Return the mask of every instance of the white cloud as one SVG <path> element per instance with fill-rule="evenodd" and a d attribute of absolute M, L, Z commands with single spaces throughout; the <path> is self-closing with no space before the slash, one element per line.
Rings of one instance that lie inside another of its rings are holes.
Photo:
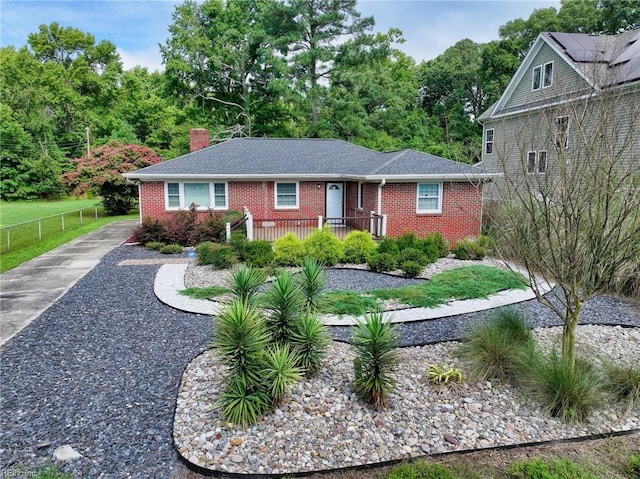
<path fill-rule="evenodd" d="M 165 70 L 162 64 L 162 56 L 157 46 L 153 47 L 150 47 L 144 50 L 130 51 L 121 48 L 117 48 L 117 51 L 121 58 L 123 63 L 123 69 L 128 70 L 136 66 L 141 66 L 146 67 L 151 72 L 158 70 L 159 71 Z"/>

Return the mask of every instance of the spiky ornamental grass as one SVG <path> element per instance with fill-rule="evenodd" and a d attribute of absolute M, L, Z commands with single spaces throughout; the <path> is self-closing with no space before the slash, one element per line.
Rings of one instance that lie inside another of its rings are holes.
<path fill-rule="evenodd" d="M 355 391 L 358 397 L 380 409 L 386 406 L 388 393 L 392 390 L 395 385 L 393 373 L 398 365 L 398 357 L 396 352 L 397 342 L 397 336 L 395 328 L 391 326 L 390 322 L 384 320 L 382 311 L 376 311 L 365 316 L 364 321 L 358 323 L 353 334 L 353 342 L 356 352 L 356 356 L 354 360 L 355 382 Z"/>
<path fill-rule="evenodd" d="M 330 341 L 330 338 L 325 325 L 313 314 L 307 313 L 297 324 L 297 326 L 291 338 L 291 344 L 299 354 L 299 364 L 305 372 L 306 377 L 312 377 L 317 374 L 326 355 L 326 351 Z"/>
<path fill-rule="evenodd" d="M 315 258 L 305 257 L 301 264 L 302 267 L 299 278 L 299 283 L 301 291 L 303 295 L 306 308 L 310 311 L 315 312 L 320 309 L 323 298 L 325 288 L 327 281 L 323 264 Z"/>
<path fill-rule="evenodd" d="M 267 329 L 273 341 L 277 344 L 284 344 L 288 342 L 295 330 L 298 319 L 300 315 L 304 310 L 304 298 L 299 286 L 290 272 L 283 271 L 278 274 L 268 290 L 262 298 L 262 303 L 267 311 L 266 323 Z"/>
<path fill-rule="evenodd" d="M 252 305 L 260 288 L 264 281 L 264 274 L 258 269 L 248 266 L 242 265 L 235 270 L 227 281 L 227 285 L 229 289 L 241 302 L 245 302 Z"/>
<path fill-rule="evenodd" d="M 245 426 L 256 423 L 268 410 L 271 405 L 271 398 L 266 392 L 250 385 L 243 375 L 239 375 L 232 378 L 230 383 L 222 393 L 216 405 L 222 408 L 221 416 L 227 421 Z"/>
<path fill-rule="evenodd" d="M 274 405 L 280 402 L 290 387 L 302 378 L 304 373 L 303 369 L 299 366 L 300 360 L 298 353 L 290 348 L 288 344 L 283 345 L 270 348 L 266 351 L 264 358 L 264 367 L 262 371 L 263 381 L 265 391 L 270 395 Z"/>

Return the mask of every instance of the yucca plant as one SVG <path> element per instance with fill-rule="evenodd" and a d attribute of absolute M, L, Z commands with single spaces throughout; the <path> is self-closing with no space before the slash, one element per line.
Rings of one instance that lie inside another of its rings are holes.
<path fill-rule="evenodd" d="M 228 422 L 235 423 L 245 426 L 256 423 L 267 411 L 271 405 L 269 395 L 265 392 L 249 384 L 244 375 L 238 375 L 233 378 L 228 386 L 222 393 L 216 405 L 222 408 L 221 417 Z"/>
<path fill-rule="evenodd" d="M 322 298 L 326 284 L 326 277 L 324 273 L 324 268 L 321 262 L 314 258 L 309 257 L 305 257 L 302 262 L 302 267 L 299 284 L 304 297 L 305 305 L 310 311 L 318 311 L 321 304 Z"/>
<path fill-rule="evenodd" d="M 355 382 L 355 391 L 358 397 L 379 409 L 386 406 L 388 393 L 395 387 L 395 381 L 392 375 L 398 364 L 398 357 L 395 350 L 397 346 L 397 337 L 395 329 L 389 322 L 384 320 L 382 311 L 375 311 L 365 316 L 365 320 L 358 322 L 352 339 L 356 350 L 356 356 L 354 360 Z"/>
<path fill-rule="evenodd" d="M 297 321 L 304 310 L 304 300 L 299 286 L 290 272 L 283 271 L 278 274 L 268 290 L 263 297 L 263 305 L 267 309 L 266 326 L 272 340 L 277 344 L 284 344 L 288 342 L 295 330 Z"/>
<path fill-rule="evenodd" d="M 262 285 L 265 279 L 263 273 L 258 269 L 243 265 L 234 270 L 227 282 L 227 286 L 231 291 L 240 301 L 248 303 L 253 303 L 261 285 Z"/>
<path fill-rule="evenodd" d="M 264 321 L 259 311 L 245 302 L 237 299 L 229 304 L 220 315 L 216 323 L 213 341 L 213 345 L 217 350 L 221 363 L 230 367 L 235 375 L 243 376 L 246 382 L 251 386 L 259 384 L 261 377 L 261 371 L 263 362 L 262 356 L 268 344 L 269 338 Z"/>
<path fill-rule="evenodd" d="M 475 380 L 482 381 L 489 379 L 505 380 L 515 377 L 520 363 L 533 354 L 534 348 L 534 340 L 529 326 L 525 318 L 518 312 L 508 309 L 503 309 L 494 314 L 488 321 L 474 326 L 459 348 L 459 352 L 465 364 L 469 376 Z"/>
<path fill-rule="evenodd" d="M 297 352 L 291 349 L 288 344 L 286 344 L 267 349 L 264 359 L 264 367 L 262 371 L 263 383 L 263 388 L 270 397 L 274 405 L 280 402 L 290 387 L 298 381 L 303 375 L 303 371 L 299 365 L 299 358 Z"/>
<path fill-rule="evenodd" d="M 322 362 L 326 354 L 327 347 L 330 341 L 329 335 L 325 325 L 313 314 L 307 313 L 298 323 L 291 338 L 291 343 L 298 353 L 299 357 L 299 363 L 307 377 L 313 377 L 319 370 Z"/>

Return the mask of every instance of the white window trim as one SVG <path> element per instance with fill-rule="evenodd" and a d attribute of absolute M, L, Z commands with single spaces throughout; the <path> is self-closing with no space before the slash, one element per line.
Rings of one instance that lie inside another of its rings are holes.
<path fill-rule="evenodd" d="M 542 67 L 541 84 L 541 88 L 548 88 L 552 86 L 553 86 L 553 72 L 555 67 L 554 65 L 554 61 L 553 61 L 545 63 Z M 551 79 L 549 85 L 545 85 L 547 77 L 546 73 L 546 69 L 547 65 L 551 65 Z"/>
<path fill-rule="evenodd" d="M 541 89 L 542 88 L 543 80 L 543 74 L 542 65 L 538 65 L 533 67 L 532 72 L 531 83 L 531 87 L 532 91 L 537 91 Z M 534 85 L 535 83 L 535 72 L 538 68 L 540 71 L 540 83 L 537 89 Z"/>
<path fill-rule="evenodd" d="M 274 208 L 277 210 L 288 210 L 299 209 L 300 200 L 299 183 L 298 181 L 282 181 L 280 182 L 274 182 Z M 293 183 L 296 185 L 296 204 L 292 205 L 278 206 L 278 184 L 289 184 Z"/>
<path fill-rule="evenodd" d="M 485 138 L 484 153 L 487 154 L 493 154 L 494 152 L 495 132 L 495 128 L 490 128 L 492 129 L 487 129 L 485 133 Z M 490 142 L 491 146 L 491 153 L 487 152 L 487 146 Z M 492 132 L 492 140 L 488 141 L 488 136 L 489 132 Z"/>
<path fill-rule="evenodd" d="M 357 185 L 357 209 L 361 211 L 363 210 L 364 202 L 364 186 L 363 182 L 358 182 Z"/>
<path fill-rule="evenodd" d="M 443 183 L 434 183 L 425 182 L 421 183 L 416 183 L 416 214 L 441 214 L 442 212 L 443 185 Z M 419 203 L 420 195 L 419 197 L 420 187 L 421 184 L 438 184 L 438 208 L 431 210 L 421 210 L 419 207 Z"/>
<path fill-rule="evenodd" d="M 228 210 L 229 199 L 228 196 L 228 182 L 216 181 L 217 182 L 194 181 L 186 181 L 182 182 L 178 181 L 165 181 L 164 184 L 165 210 L 170 211 L 188 210 L 190 205 L 185 204 L 184 185 L 186 183 L 209 183 L 209 201 L 212 206 L 200 206 L 196 209 L 200 211 L 217 210 L 221 211 Z M 179 188 L 179 196 L 180 206 L 169 206 L 168 184 L 178 184 Z M 224 206 L 215 206 L 214 184 L 224 184 L 225 188 L 225 202 Z"/>

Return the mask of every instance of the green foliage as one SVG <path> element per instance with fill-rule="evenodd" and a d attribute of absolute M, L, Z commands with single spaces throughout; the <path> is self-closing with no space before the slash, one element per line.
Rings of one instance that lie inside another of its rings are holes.
<path fill-rule="evenodd" d="M 376 299 L 371 296 L 364 296 L 358 293 L 350 291 L 333 291 L 325 295 L 324 309 L 323 312 L 339 315 L 361 316 L 365 314 L 369 311 L 375 310 L 378 306 Z"/>
<path fill-rule="evenodd" d="M 396 243 L 400 252 L 402 252 L 406 249 L 410 248 L 417 249 L 419 240 L 415 232 L 404 232 L 401 236 L 397 238 Z"/>
<path fill-rule="evenodd" d="M 324 289 L 326 285 L 326 278 L 322 264 L 317 259 L 313 258 L 305 257 L 302 262 L 302 266 L 299 283 L 302 294 L 304 298 L 304 304 L 308 311 L 314 312 L 320 309 L 324 293 Z"/>
<path fill-rule="evenodd" d="M 290 232 L 279 238 L 274 243 L 274 252 L 275 260 L 279 265 L 286 266 L 298 266 L 304 257 L 304 243 L 299 239 L 295 233 Z"/>
<path fill-rule="evenodd" d="M 325 325 L 314 315 L 308 313 L 298 321 L 289 342 L 295 349 L 299 356 L 299 364 L 307 377 L 313 377 L 319 370 L 326 353 L 330 338 Z"/>
<path fill-rule="evenodd" d="M 380 242 L 377 250 L 378 254 L 386 253 L 395 258 L 399 256 L 400 250 L 397 242 L 394 238 L 390 237 L 383 237 Z"/>
<path fill-rule="evenodd" d="M 438 251 L 438 257 L 446 257 L 450 251 L 450 247 L 448 242 L 441 233 L 433 232 L 425 236 L 424 240 L 430 242 L 435 245 Z"/>
<path fill-rule="evenodd" d="M 233 266 L 238 261 L 230 246 L 209 242 L 205 242 L 197 245 L 196 250 L 198 257 L 198 263 L 201 265 L 211 265 L 217 269 L 227 269 Z"/>
<path fill-rule="evenodd" d="M 479 381 L 496 378 L 500 380 L 512 379 L 519 373 L 526 358 L 533 354 L 534 342 L 530 328 L 524 316 L 514 310 L 508 309 L 501 309 L 492 316 L 486 322 L 475 325 L 464 340 L 459 351 L 470 377 Z"/>
<path fill-rule="evenodd" d="M 574 365 L 568 358 L 561 358 L 555 350 L 546 358 L 537 354 L 529 355 L 528 361 L 523 362 L 521 377 L 523 384 L 528 396 L 540 404 L 543 410 L 552 416 L 560 418 L 567 422 L 584 421 L 594 409 L 602 405 L 604 397 L 604 391 L 601 377 L 593 366 L 584 361 L 576 360 Z"/>
<path fill-rule="evenodd" d="M 264 366 L 262 370 L 262 374 L 263 380 L 267 388 L 267 392 L 272 399 L 272 403 L 276 404 L 281 401 L 290 387 L 302 378 L 303 374 L 303 369 L 297 365 L 301 362 L 297 351 L 291 350 L 289 344 L 283 344 L 266 350 L 264 361 Z"/>
<path fill-rule="evenodd" d="M 401 262 L 400 268 L 403 272 L 406 277 L 411 278 L 415 278 L 419 276 L 422 272 L 424 270 L 424 266 L 419 263 L 420 262 L 410 260 L 406 260 Z"/>
<path fill-rule="evenodd" d="M 255 300 L 260 287 L 264 281 L 264 274 L 259 270 L 249 266 L 242 265 L 234 270 L 228 282 L 228 288 L 235 296 L 241 302 L 249 304 Z"/>
<path fill-rule="evenodd" d="M 414 262 L 423 267 L 429 263 L 429 259 L 427 257 L 420 249 L 412 247 L 405 247 L 407 248 L 402 248 L 398 258 L 399 263 L 401 264 L 404 262 Z"/>
<path fill-rule="evenodd" d="M 509 477 L 520 479 L 597 479 L 597 477 L 585 469 L 565 459 L 555 459 L 550 461 L 546 461 L 541 458 L 537 458 L 529 461 L 520 461 L 513 464 L 508 470 Z"/>
<path fill-rule="evenodd" d="M 383 408 L 387 403 L 387 397 L 396 384 L 393 374 L 398 365 L 398 359 L 395 349 L 397 345 L 397 337 L 395 329 L 390 322 L 384 320 L 382 312 L 378 311 L 366 315 L 364 321 L 358 322 L 353 335 L 353 342 L 356 353 L 354 364 L 355 379 L 354 389 L 359 398 L 373 405 L 377 408 Z"/>
<path fill-rule="evenodd" d="M 50 466 L 42 469 L 34 476 L 28 476 L 37 479 L 73 479 L 73 475 L 65 473 L 59 470 L 58 466 Z"/>
<path fill-rule="evenodd" d="M 631 365 L 619 365 L 606 359 L 602 364 L 604 375 L 604 388 L 609 393 L 617 400 L 626 403 L 629 410 L 633 409 L 636 405 L 640 404 L 640 363 L 636 363 Z"/>
<path fill-rule="evenodd" d="M 369 256 L 375 253 L 377 246 L 375 242 L 371 237 L 371 234 L 365 231 L 359 231 L 355 230 L 348 233 L 343 242 L 344 255 L 343 259 L 345 263 L 359 264 L 364 263 Z"/>
<path fill-rule="evenodd" d="M 243 375 L 238 375 L 231 378 L 231 382 L 221 394 L 219 399 L 215 404 L 222 408 L 221 415 L 226 421 L 244 426 L 257 423 L 260 418 L 267 412 L 271 404 L 271 399 L 267 393 L 252 386 Z"/>
<path fill-rule="evenodd" d="M 229 244 L 240 261 L 244 260 L 244 247 L 248 241 L 245 233 L 239 232 L 233 232 L 230 239 Z"/>
<path fill-rule="evenodd" d="M 304 309 L 304 298 L 302 293 L 300 287 L 291 273 L 287 271 L 282 271 L 276 277 L 263 297 L 263 305 L 267 311 L 266 325 L 273 342 L 277 344 L 286 344 L 294 334 L 297 322 Z"/>
<path fill-rule="evenodd" d="M 165 246 L 165 243 L 154 241 L 152 241 L 144 244 L 145 248 L 152 251 L 158 251 Z"/>
<path fill-rule="evenodd" d="M 476 239 L 466 238 L 458 242 L 453 250 L 453 252 L 458 260 L 481 260 L 487 255 L 487 240 L 481 238 L 483 237 L 479 237 Z M 485 236 L 484 238 L 489 238 Z"/>
<path fill-rule="evenodd" d="M 371 271 L 380 273 L 392 271 L 397 268 L 397 262 L 394 255 L 391 253 L 378 251 L 378 252 L 371 255 L 367 258 L 367 263 Z"/>
<path fill-rule="evenodd" d="M 632 454 L 629 459 L 626 469 L 628 473 L 632 475 L 632 477 L 640 477 L 640 453 L 636 454 Z"/>
<path fill-rule="evenodd" d="M 209 299 L 226 294 L 232 292 L 227 288 L 219 286 L 211 286 L 209 287 L 189 287 L 179 291 L 179 294 L 185 296 L 195 299 Z"/>
<path fill-rule="evenodd" d="M 413 463 L 396 466 L 391 470 L 387 479 L 458 479 L 446 466 L 439 464 L 431 464 L 421 460 L 419 460 Z"/>
<path fill-rule="evenodd" d="M 254 267 L 261 268 L 265 267 L 270 264 L 271 264 L 274 259 L 274 253 L 271 244 L 265 240 L 245 241 L 242 251 L 242 255 L 247 265 Z"/>
<path fill-rule="evenodd" d="M 179 254 L 183 252 L 183 248 L 181 245 L 177 244 L 169 244 L 161 247 L 160 246 L 159 252 L 163 254 Z"/>
<path fill-rule="evenodd" d="M 463 378 L 463 373 L 458 369 L 453 367 L 443 366 L 437 364 L 429 366 L 429 367 L 425 374 L 426 379 L 433 384 L 441 384 L 446 385 L 453 382 L 462 382 Z"/>
<path fill-rule="evenodd" d="M 308 236 L 303 242 L 305 256 L 313 257 L 322 263 L 327 266 L 332 266 L 339 262 L 343 256 L 343 246 L 341 242 L 331 231 L 329 227 L 325 225 L 321 230 L 316 230 Z"/>

